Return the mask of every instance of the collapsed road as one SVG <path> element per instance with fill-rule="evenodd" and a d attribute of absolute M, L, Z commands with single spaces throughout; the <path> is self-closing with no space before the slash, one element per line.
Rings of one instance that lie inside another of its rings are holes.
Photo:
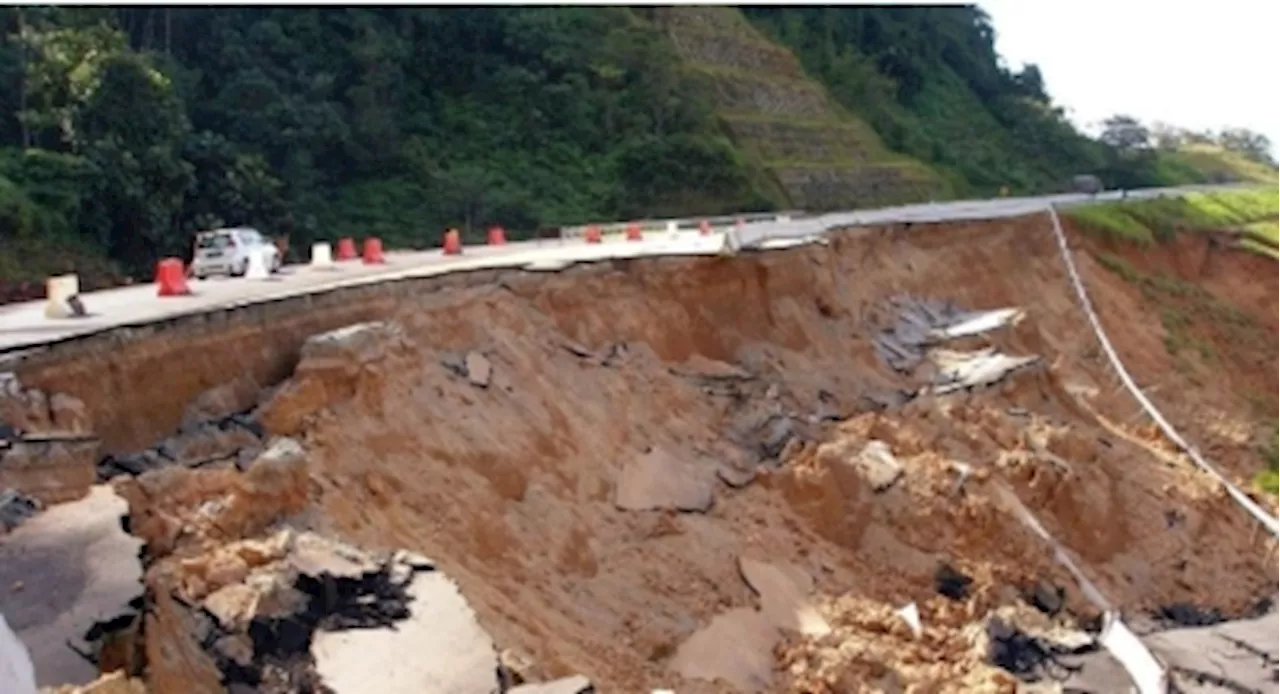
<path fill-rule="evenodd" d="M 498 271 L 357 289 L 302 303 L 243 308 L 217 322 L 189 318 L 152 331 L 87 339 L 25 358 L 7 384 L 0 414 L 26 441 L 6 452 L 0 474 L 29 500 L 0 546 L 0 611 L 30 654 L 39 685 L 90 682 L 145 691 L 685 692 L 993 691 L 1123 691 L 1131 677 L 1099 642 L 1106 607 L 1118 611 L 1181 691 L 1275 691 L 1275 544 L 1203 474 L 1145 425 L 1131 399 L 1115 386 L 1072 295 L 1043 215 L 997 221 L 868 228 L 785 250 L 720 258 L 649 258 L 547 271 Z M 1252 442 L 1234 436 L 1248 410 L 1233 391 L 1275 365 L 1251 353 L 1276 335 L 1274 285 L 1256 302 L 1264 259 L 1189 244 L 1171 253 L 1218 253 L 1202 285 L 1238 306 L 1253 327 L 1218 344 L 1217 380 L 1195 378 L 1164 353 L 1159 313 L 1133 288 L 1095 263 L 1080 237 L 1078 258 L 1108 329 L 1137 380 L 1162 383 L 1161 408 L 1235 478 L 1253 469 Z M 108 548 L 116 566 L 92 560 Z"/>

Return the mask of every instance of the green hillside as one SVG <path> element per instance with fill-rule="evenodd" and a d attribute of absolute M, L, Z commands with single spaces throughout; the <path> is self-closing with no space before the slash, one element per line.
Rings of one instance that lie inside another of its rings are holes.
<path fill-rule="evenodd" d="M 502 223 L 514 237 L 566 223 L 793 208 L 852 208 L 930 198 L 1057 190 L 1075 173 L 1099 173 L 1109 185 L 1131 186 L 1231 179 L 1275 180 L 1275 165 L 1256 156 L 1257 144 L 1242 134 L 1146 147 L 1131 123 L 1099 142 L 1077 133 L 1049 100 L 1035 68 L 1010 73 L 995 58 L 990 23 L 972 7 L 627 8 L 623 7 L 60 7 L 0 7 L 0 302 L 54 271 L 79 270 L 89 286 L 146 276 L 158 256 L 188 253 L 192 231 L 222 224 L 252 224 L 303 249 L 311 240 L 377 234 L 390 246 L 433 246 L 449 225 L 478 240 L 490 223 Z"/>
<path fill-rule="evenodd" d="M 708 95 L 727 136 L 743 151 L 756 181 L 776 205 L 816 210 L 877 206 L 938 197 L 946 193 L 942 179 L 920 162 L 890 151 L 868 124 L 831 101 L 824 86 L 808 76 L 792 52 L 765 37 L 734 8 L 687 6 L 655 10 L 655 20 L 666 32 L 683 62 L 683 68 Z"/>

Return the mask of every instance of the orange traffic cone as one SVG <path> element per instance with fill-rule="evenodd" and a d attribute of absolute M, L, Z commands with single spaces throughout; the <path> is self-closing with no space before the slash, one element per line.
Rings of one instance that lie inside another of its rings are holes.
<path fill-rule="evenodd" d="M 707 236 L 711 234 L 712 229 L 710 224 L 706 219 L 700 221 L 699 227 L 699 231 L 701 236 Z"/>
<path fill-rule="evenodd" d="M 632 223 L 626 229 L 626 233 L 625 237 L 627 241 L 643 241 L 643 236 L 639 225 Z"/>
<path fill-rule="evenodd" d="M 502 245 L 506 243 L 505 230 L 500 226 L 496 225 L 488 228 L 488 245 Z"/>
<path fill-rule="evenodd" d="M 354 260 L 357 256 L 355 244 L 353 239 L 351 237 L 339 239 L 336 259 L 340 261 L 350 260 Z"/>
<path fill-rule="evenodd" d="M 183 262 L 177 258 L 165 258 L 157 263 L 156 276 L 156 282 L 158 286 L 158 297 L 187 295 L 191 293 L 187 284 Z"/>
<path fill-rule="evenodd" d="M 443 255 L 457 255 L 462 253 L 462 246 L 459 233 L 456 229 L 450 229 L 445 232 L 443 240 Z"/>
<path fill-rule="evenodd" d="M 363 262 L 366 264 L 381 264 L 386 262 L 383 253 L 382 245 L 380 239 L 375 237 L 365 238 L 363 249 Z"/>
<path fill-rule="evenodd" d="M 586 243 L 602 243 L 602 235 L 598 226 L 594 225 L 587 226 L 585 233 L 585 239 Z"/>

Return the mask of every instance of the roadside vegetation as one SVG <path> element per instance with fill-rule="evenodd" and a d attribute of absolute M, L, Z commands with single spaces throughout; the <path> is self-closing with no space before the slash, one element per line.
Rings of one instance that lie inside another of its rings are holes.
<path fill-rule="evenodd" d="M 1280 426 L 1273 420 L 1267 439 L 1260 447 L 1259 451 L 1263 461 L 1263 468 L 1255 479 L 1255 484 L 1261 489 L 1273 495 L 1280 494 L 1280 444 Z"/>
<path fill-rule="evenodd" d="M 1148 244 L 1171 240 L 1176 234 L 1212 231 L 1236 233 L 1240 238 L 1241 245 L 1251 250 L 1275 257 L 1277 241 L 1277 218 L 1280 213 L 1280 193 L 1276 187 L 1205 193 L 1194 193 L 1183 196 L 1103 203 L 1074 207 L 1064 210 L 1063 214 L 1083 229 L 1119 240 Z"/>

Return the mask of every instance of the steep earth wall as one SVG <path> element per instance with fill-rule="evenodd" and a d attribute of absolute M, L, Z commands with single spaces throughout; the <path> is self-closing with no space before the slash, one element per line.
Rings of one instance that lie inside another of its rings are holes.
<path fill-rule="evenodd" d="M 787 198 L 782 204 L 809 210 L 854 209 L 929 199 L 941 190 L 938 178 L 921 163 L 889 154 L 868 124 L 833 107 L 822 85 L 808 78 L 792 52 L 760 35 L 736 9 L 719 7 L 676 7 L 657 10 L 656 15 L 688 69 L 702 81 L 728 134 L 743 148 L 755 168 L 769 179 L 766 189 L 774 188 Z"/>
<path fill-rule="evenodd" d="M 585 266 L 554 274 L 485 273 L 396 284 L 247 309 L 215 319 L 188 318 L 145 333 L 58 347 L 18 369 L 23 384 L 83 399 L 107 448 L 122 451 L 148 445 L 177 427 L 188 404 L 207 389 L 248 373 L 267 390 L 244 396 L 268 431 L 297 437 L 306 452 L 311 513 L 324 527 L 365 548 L 405 547 L 432 557 L 457 583 L 494 639 L 533 681 L 582 672 L 606 691 L 733 691 L 694 678 L 698 635 L 755 613 L 761 561 L 774 566 L 773 582 L 810 588 L 815 628 L 787 638 L 774 661 L 772 626 L 751 622 L 760 651 L 724 668 L 739 690 L 845 691 L 871 683 L 931 683 L 942 691 L 1013 691 L 1014 677 L 973 644 L 990 614 L 1038 605 L 1062 626 L 1099 613 L 1009 504 L 1009 492 L 1076 558 L 1107 601 L 1136 615 L 1187 603 L 1227 615 L 1250 614 L 1276 587 L 1273 546 L 1222 493 L 1156 436 L 1109 374 L 1072 294 L 1043 215 L 992 222 L 865 229 L 834 234 L 829 244 L 727 258 L 633 260 Z M 1238 480 L 1254 471 L 1256 408 L 1242 387 L 1276 380 L 1275 268 L 1199 237 L 1141 253 L 1076 237 L 1079 261 L 1105 325 L 1129 367 L 1175 423 Z M 891 318 L 885 298 L 907 294 L 948 300 L 970 308 L 1021 307 L 1025 319 L 988 339 L 991 347 L 1044 360 L 990 388 L 901 402 L 908 380 L 882 364 L 871 341 Z M 302 343 L 312 334 L 372 319 L 394 327 L 346 357 L 314 352 L 296 368 Z M 1214 350 L 1171 355 L 1161 308 L 1186 309 L 1182 329 Z M 874 441 L 896 459 L 897 476 L 870 474 L 862 459 Z M 1102 267 L 1085 248 L 1123 258 L 1147 275 L 1128 277 Z M 917 603 L 926 629 L 917 641 L 892 610 Z M 1238 307 L 1241 317 L 1219 324 L 1212 303 Z M 1188 291 L 1160 293 L 1194 281 L 1206 294 Z"/>

